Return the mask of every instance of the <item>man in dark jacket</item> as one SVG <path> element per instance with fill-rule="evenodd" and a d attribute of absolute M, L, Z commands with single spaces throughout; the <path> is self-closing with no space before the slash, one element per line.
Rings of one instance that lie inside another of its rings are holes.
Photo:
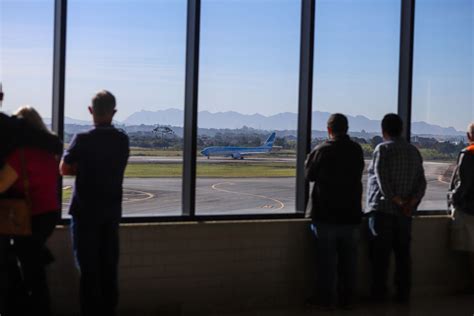
<path fill-rule="evenodd" d="M 315 148 L 310 154 L 306 163 L 306 179 L 313 182 L 311 217 L 312 221 L 311 228 L 316 238 L 317 276 L 316 303 L 326 309 L 333 309 L 337 301 L 342 307 L 350 307 L 353 301 L 353 295 L 355 284 L 359 225 L 361 221 L 362 211 L 361 205 L 362 189 L 361 179 L 364 167 L 363 151 L 360 145 L 351 140 L 347 134 L 348 128 L 348 121 L 344 115 L 338 113 L 330 116 L 327 125 L 329 139 Z"/>
<path fill-rule="evenodd" d="M 123 178 L 129 155 L 129 140 L 126 134 L 112 125 L 113 119 L 116 112 L 116 98 L 108 91 L 102 90 L 95 95 L 89 108 L 95 126 L 92 130 L 76 135 L 65 153 L 60 168 L 63 175 L 76 175 L 73 195 L 70 207 L 70 213 L 72 217 L 71 226 L 74 252 L 80 272 L 80 294 L 81 316 L 107 315 L 111 316 L 116 315 L 119 295 L 118 273 L 119 253 L 119 225 L 122 213 Z"/>

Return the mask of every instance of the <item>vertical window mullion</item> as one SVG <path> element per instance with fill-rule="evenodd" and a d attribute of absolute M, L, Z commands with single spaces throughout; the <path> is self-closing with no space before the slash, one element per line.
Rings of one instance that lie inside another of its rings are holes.
<path fill-rule="evenodd" d="M 191 217 L 195 216 L 195 198 L 196 176 L 196 161 L 197 139 L 198 93 L 199 69 L 199 59 L 200 27 L 201 0 L 188 0 L 187 15 L 186 55 L 185 86 L 185 104 L 184 129 L 183 170 L 182 193 L 182 214 Z"/>
<path fill-rule="evenodd" d="M 53 69 L 52 106 L 52 130 L 59 136 L 61 140 L 64 140 L 64 112 L 65 90 L 65 74 L 66 52 L 66 40 L 67 6 L 67 0 L 55 0 L 54 25 Z M 62 203 L 62 179 L 59 180 L 59 198 Z"/>
<path fill-rule="evenodd" d="M 306 157 L 310 150 L 312 125 L 311 127 L 312 109 L 312 101 L 314 42 L 315 12 L 315 4 L 316 0 L 302 0 L 300 57 L 299 80 L 298 130 L 297 147 L 296 201 L 296 212 L 301 214 L 305 212 L 309 189 L 308 184 L 305 179 L 304 166 Z"/>
<path fill-rule="evenodd" d="M 404 123 L 403 137 L 409 141 L 410 141 L 411 131 L 411 119 L 412 97 L 413 65 L 413 54 L 414 30 L 415 0 L 401 0 L 401 19 L 400 42 L 400 51 L 398 93 L 398 113 L 401 117 Z"/>

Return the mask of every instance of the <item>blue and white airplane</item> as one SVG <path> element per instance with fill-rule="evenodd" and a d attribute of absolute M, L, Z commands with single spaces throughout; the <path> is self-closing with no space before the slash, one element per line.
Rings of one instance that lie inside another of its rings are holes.
<path fill-rule="evenodd" d="M 263 145 L 258 147 L 244 147 L 222 146 L 215 146 L 204 148 L 200 153 L 208 158 L 208 159 L 212 156 L 218 156 L 231 157 L 234 159 L 244 159 L 244 156 L 267 153 L 271 151 L 276 137 L 276 133 L 274 131 L 267 139 Z"/>

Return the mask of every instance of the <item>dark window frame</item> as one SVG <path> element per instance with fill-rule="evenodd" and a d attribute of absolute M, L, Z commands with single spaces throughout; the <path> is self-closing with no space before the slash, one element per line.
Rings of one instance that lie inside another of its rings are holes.
<path fill-rule="evenodd" d="M 123 217 L 122 223 L 209 221 L 234 220 L 259 220 L 292 219 L 304 218 L 308 197 L 309 187 L 304 175 L 304 165 L 306 157 L 310 150 L 311 137 L 313 69 L 314 55 L 314 41 L 316 0 L 301 0 L 300 64 L 299 69 L 298 116 L 295 201 L 296 213 L 276 214 L 196 215 L 195 206 L 197 121 L 198 109 L 199 63 L 201 0 L 187 0 L 187 18 L 185 84 L 184 132 L 182 202 L 181 215 L 173 216 Z M 401 0 L 401 19 L 398 94 L 398 113 L 405 123 L 404 137 L 410 141 L 410 133 L 412 101 L 414 16 L 415 0 Z M 65 81 L 67 22 L 67 0 L 55 0 L 53 75 L 52 128 L 62 140 L 64 136 L 64 117 Z M 434 210 L 423 212 L 423 216 L 440 215 L 448 213 Z M 69 219 L 63 218 L 63 224 L 69 223 Z M 62 188 L 59 193 L 62 200 Z"/>

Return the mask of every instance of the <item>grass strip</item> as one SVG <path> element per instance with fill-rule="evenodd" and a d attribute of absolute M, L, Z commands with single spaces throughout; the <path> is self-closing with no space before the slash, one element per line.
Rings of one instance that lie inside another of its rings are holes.
<path fill-rule="evenodd" d="M 203 163 L 197 165 L 197 176 L 202 177 L 225 178 L 230 177 L 247 178 L 270 177 L 294 177 L 296 174 L 296 169 L 294 165 L 282 163 L 256 164 L 245 163 Z M 125 174 L 126 177 L 143 178 L 176 177 L 182 177 L 182 165 L 173 163 L 157 164 L 145 163 L 147 164 L 128 164 Z"/>

